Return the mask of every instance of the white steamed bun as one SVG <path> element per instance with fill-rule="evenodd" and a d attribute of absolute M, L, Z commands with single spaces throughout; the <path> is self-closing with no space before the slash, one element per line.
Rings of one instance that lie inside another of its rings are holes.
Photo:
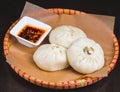
<path fill-rule="evenodd" d="M 104 66 L 104 53 L 100 45 L 93 40 L 92 40 L 88 38 L 81 38 L 83 39 L 79 39 L 72 44 L 68 49 L 67 54 L 69 63 L 73 69 L 74 69 L 78 72 L 85 74 L 91 73 L 96 71 L 100 69 Z"/>
<path fill-rule="evenodd" d="M 86 35 L 81 29 L 74 26 L 67 25 L 64 25 L 56 27 L 54 30 L 52 30 L 49 36 L 49 39 L 50 43 L 58 44 L 59 45 L 63 46 L 67 48 L 71 45 L 72 42 L 81 37 L 86 37 Z"/>
<path fill-rule="evenodd" d="M 37 66 L 42 69 L 48 71 L 55 71 L 63 69 L 68 67 L 69 65 L 67 59 L 66 53 L 67 49 L 61 46 L 54 44 L 45 44 L 43 45 L 42 45 L 37 49 L 33 55 L 33 58 Z"/>

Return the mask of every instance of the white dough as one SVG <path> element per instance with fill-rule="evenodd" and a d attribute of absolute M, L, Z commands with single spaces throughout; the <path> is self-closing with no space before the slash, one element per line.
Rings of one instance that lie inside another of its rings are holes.
<path fill-rule="evenodd" d="M 37 66 L 42 69 L 48 71 L 55 71 L 63 69 L 68 67 L 69 65 L 67 60 L 67 56 L 66 55 L 67 49 L 61 46 L 54 44 L 43 44 L 45 45 L 41 45 L 35 52 L 33 56 L 33 58 Z"/>
<path fill-rule="evenodd" d="M 79 28 L 73 26 L 67 25 L 63 25 L 58 27 L 57 27 L 53 30 L 51 32 L 49 36 L 49 39 L 50 43 L 58 44 L 59 45 L 63 46 L 67 48 L 71 45 L 71 43 L 81 37 L 86 37 L 86 34 Z"/>
<path fill-rule="evenodd" d="M 91 73 L 96 71 L 100 69 L 104 66 L 104 53 L 101 46 L 93 40 L 92 40 L 88 38 L 81 38 L 83 39 L 79 39 L 72 44 L 68 49 L 67 54 L 69 63 L 73 69 L 77 71 L 78 72 L 85 74 Z"/>

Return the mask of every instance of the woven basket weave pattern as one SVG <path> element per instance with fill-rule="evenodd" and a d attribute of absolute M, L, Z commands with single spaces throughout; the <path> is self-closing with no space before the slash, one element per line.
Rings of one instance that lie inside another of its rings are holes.
<path fill-rule="evenodd" d="M 51 82 L 47 82 L 43 80 L 38 79 L 33 77 L 20 69 L 19 69 L 15 66 L 14 65 L 10 65 L 13 70 L 23 78 L 28 81 L 39 86 L 47 87 L 47 88 L 62 89 L 70 89 L 82 87 L 93 84 L 94 83 L 102 79 L 102 77 L 89 78 L 85 78 L 83 79 L 70 81 L 64 82 L 59 82 L 55 83 Z M 114 47 L 115 52 L 114 54 L 113 61 L 112 59 L 110 66 L 109 64 L 108 73 L 110 73 L 110 72 L 114 67 L 117 61 L 119 50 L 118 42 L 115 36 L 116 35 L 113 35 Z M 50 11 L 57 14 L 66 14 L 71 15 L 80 14 L 84 14 L 86 13 L 74 10 L 66 9 L 55 8 L 53 9 L 49 9 L 49 11 Z M 10 44 L 8 43 L 9 37 L 9 32 L 11 29 L 17 22 L 15 22 L 15 24 L 14 22 L 12 26 L 11 24 L 11 26 L 8 30 L 5 36 L 4 41 L 4 53 L 6 57 L 8 54 Z"/>

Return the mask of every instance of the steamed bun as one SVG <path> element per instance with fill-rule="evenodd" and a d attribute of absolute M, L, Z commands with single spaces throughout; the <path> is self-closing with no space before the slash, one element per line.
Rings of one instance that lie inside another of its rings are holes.
<path fill-rule="evenodd" d="M 66 53 L 67 49 L 61 46 L 54 44 L 45 44 L 43 45 L 42 45 L 37 49 L 33 55 L 33 58 L 37 66 L 42 69 L 48 71 L 55 71 L 63 69 L 68 67 L 69 65 L 67 59 Z"/>
<path fill-rule="evenodd" d="M 83 39 L 79 39 L 74 42 L 68 49 L 67 54 L 69 63 L 73 69 L 80 73 L 86 74 L 94 72 L 100 69 L 104 66 L 104 53 L 101 46 L 93 40 L 92 40 L 88 38 L 81 38 Z"/>
<path fill-rule="evenodd" d="M 86 35 L 81 29 L 74 26 L 67 25 L 64 25 L 57 27 L 53 30 L 51 32 L 49 36 L 49 42 L 52 43 L 57 44 L 63 46 L 67 48 L 71 45 L 72 42 L 81 37 L 86 37 Z"/>

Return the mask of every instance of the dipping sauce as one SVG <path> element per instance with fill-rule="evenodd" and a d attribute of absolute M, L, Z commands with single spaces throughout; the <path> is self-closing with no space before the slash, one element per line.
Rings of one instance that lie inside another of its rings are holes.
<path fill-rule="evenodd" d="M 26 25 L 18 34 L 18 36 L 19 36 L 31 42 L 36 43 L 40 38 L 46 31 L 45 29 L 35 27 L 30 25 Z"/>

